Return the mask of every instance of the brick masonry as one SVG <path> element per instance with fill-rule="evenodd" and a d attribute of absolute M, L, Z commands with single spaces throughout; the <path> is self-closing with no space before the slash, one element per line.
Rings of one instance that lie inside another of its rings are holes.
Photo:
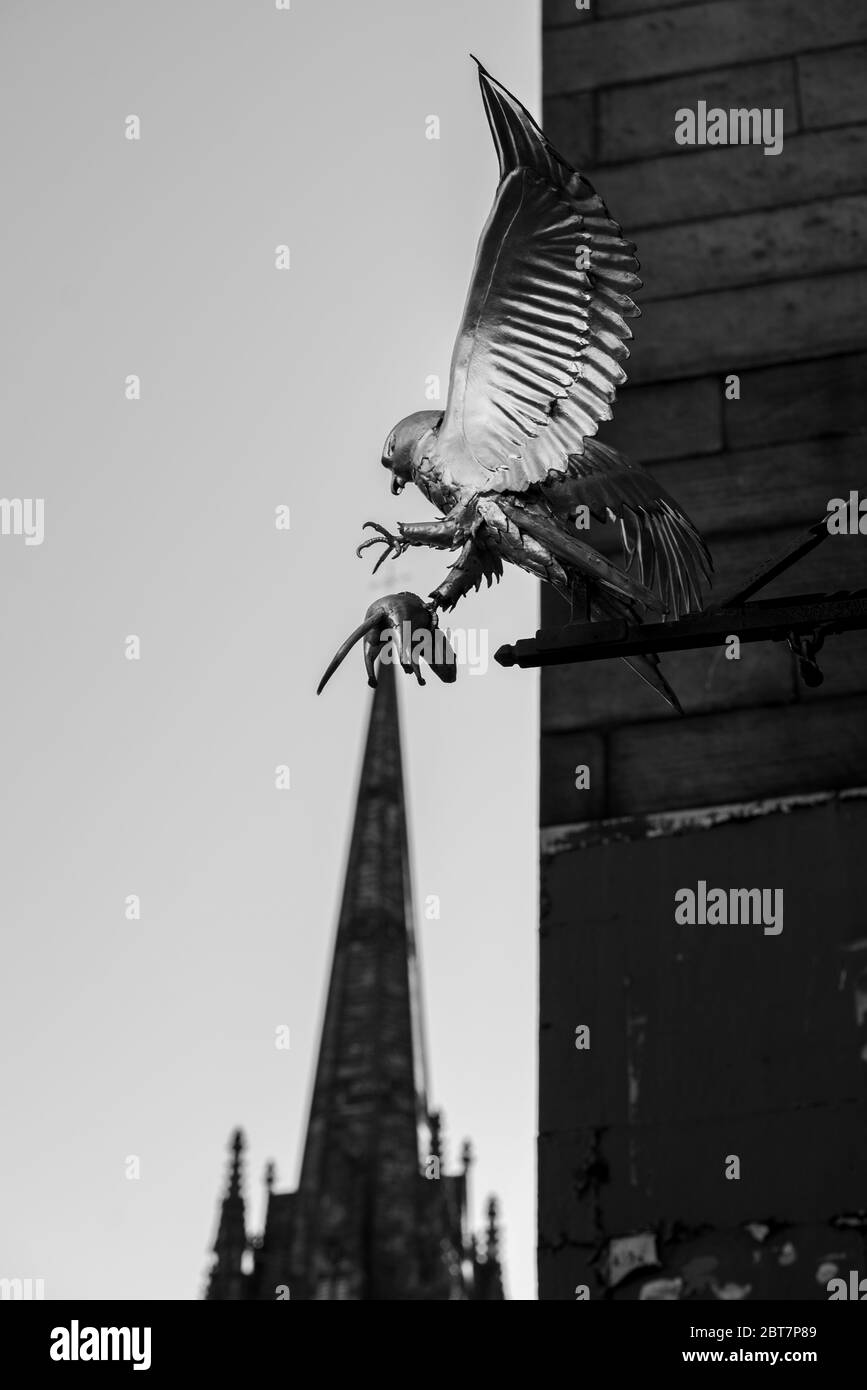
<path fill-rule="evenodd" d="M 687 835 L 630 836 L 582 849 L 588 825 L 794 797 L 845 797 L 867 784 L 867 636 L 829 638 L 823 652 L 824 686 L 807 688 L 785 646 L 744 646 L 739 663 L 714 650 L 671 655 L 663 662 L 688 714 L 678 721 L 618 663 L 545 669 L 541 678 L 541 866 L 540 1298 L 569 1298 L 586 1282 L 593 1297 L 653 1297 L 654 1279 L 671 1276 L 683 1297 L 712 1298 L 730 1284 L 748 1298 L 825 1297 L 814 1270 L 842 1205 L 867 1205 L 838 1149 L 847 1146 L 864 1161 L 865 1073 L 849 990 L 832 969 L 864 934 L 856 869 L 842 851 L 823 863 L 810 854 L 811 833 L 847 842 L 857 817 L 820 806 L 742 819 L 736 836 L 725 819 Z M 544 0 L 544 125 L 551 141 L 589 176 L 637 248 L 645 281 L 627 385 L 603 438 L 650 467 L 700 525 L 714 553 L 721 593 L 815 522 L 831 496 L 866 494 L 867 128 L 867 11 L 844 0 L 593 1 L 587 13 L 568 0 Z M 674 927 L 670 892 L 654 899 L 659 884 L 720 874 L 733 844 L 746 870 L 773 860 L 793 899 L 837 905 L 826 923 L 827 973 L 807 979 L 817 924 L 803 917 L 786 928 L 786 948 L 761 936 L 749 946 L 749 969 L 759 971 L 780 1030 L 763 1035 L 759 1089 L 750 1026 L 727 1036 L 750 1002 L 743 987 L 744 951 L 710 929 L 687 949 Z M 785 144 L 777 157 L 753 146 L 679 147 L 674 140 L 675 110 L 707 104 L 783 108 Z M 767 593 L 867 587 L 867 538 L 828 539 L 810 560 Z M 661 1267 L 616 1282 L 605 1276 L 611 1244 L 643 1231 L 655 1234 Z M 571 1043 L 591 981 L 595 1017 L 614 993 L 618 1023 L 604 1022 L 598 1044 L 618 1049 L 587 1064 Z M 744 1223 L 768 1223 L 805 1253 L 785 1272 L 764 1246 L 756 1261 Z M 618 1110 L 635 1067 L 647 1064 L 647 1109 Z M 815 1101 L 827 1110 L 825 1142 L 808 1141 L 798 1113 Z M 631 959 L 657 953 L 627 1006 L 622 994 Z M 788 1185 L 778 1176 L 780 1135 L 804 1158 Z M 741 1182 L 723 1180 L 723 1156 L 739 1148 L 747 1155 Z M 689 1259 L 720 1262 L 712 1278 L 690 1283 Z M 565 617 L 555 595 L 543 593 L 543 625 Z M 721 1097 L 710 1132 L 700 1112 L 706 1092 Z M 732 1006 L 720 1015 L 708 1006 L 709 979 Z M 725 1109 L 730 1095 L 756 1092 L 754 1107 Z M 640 919 L 635 914 L 635 873 L 647 873 Z M 708 1016 L 714 1024 L 699 1061 L 688 1039 L 705 1036 Z M 577 765 L 591 768 L 590 789 L 575 790 Z M 725 399 L 728 375 L 740 379 L 740 400 Z M 659 1030 L 684 1040 L 683 1048 L 663 1046 Z M 852 1238 L 867 1275 L 860 1227 Z M 673 1238 L 679 1218 L 693 1234 Z M 633 1036 L 627 1018 L 645 1020 Z"/>

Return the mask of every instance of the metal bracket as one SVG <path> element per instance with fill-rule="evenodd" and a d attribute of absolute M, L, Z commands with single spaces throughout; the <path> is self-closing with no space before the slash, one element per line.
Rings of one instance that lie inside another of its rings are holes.
<path fill-rule="evenodd" d="M 824 676 L 816 660 L 816 655 L 823 645 L 825 638 L 825 629 L 818 628 L 812 632 L 799 635 L 791 633 L 787 639 L 789 647 L 798 660 L 801 677 L 806 685 L 814 688 L 823 684 Z"/>
<path fill-rule="evenodd" d="M 747 600 L 820 544 L 828 536 L 827 517 L 813 526 L 797 547 L 766 563 L 750 580 L 720 603 L 710 605 L 703 611 L 675 621 L 649 624 L 631 624 L 625 621 L 571 623 L 557 629 L 539 630 L 535 636 L 500 648 L 494 658 L 501 666 L 537 667 L 712 646 L 724 642 L 729 635 L 737 635 L 741 642 L 786 641 L 798 660 L 801 674 L 807 686 L 819 686 L 824 678 L 816 658 L 828 635 L 867 628 L 867 590 L 831 594 L 811 593 L 770 600 Z"/>

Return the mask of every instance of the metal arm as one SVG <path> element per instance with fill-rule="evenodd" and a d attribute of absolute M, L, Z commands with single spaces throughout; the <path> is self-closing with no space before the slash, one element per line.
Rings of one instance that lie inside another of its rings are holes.
<path fill-rule="evenodd" d="M 401 538 L 405 544 L 445 549 L 454 549 L 458 542 L 457 533 L 457 522 L 448 517 L 438 521 L 414 523 L 398 523 L 398 530 Z"/>

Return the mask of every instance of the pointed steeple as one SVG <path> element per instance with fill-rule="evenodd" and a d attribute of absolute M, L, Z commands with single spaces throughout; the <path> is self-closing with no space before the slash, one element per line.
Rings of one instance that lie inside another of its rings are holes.
<path fill-rule="evenodd" d="M 492 1196 L 488 1200 L 487 1211 L 488 1221 L 486 1235 L 486 1260 L 499 1261 L 499 1238 L 498 1215 L 498 1206 L 496 1198 Z"/>
<path fill-rule="evenodd" d="M 405 803 L 394 665 L 381 664 L 368 727 L 298 1194 L 295 1266 L 308 1288 L 298 1296 L 310 1298 L 387 1299 L 419 1297 L 419 1125 L 427 1113 Z"/>
<path fill-rule="evenodd" d="M 499 1213 L 497 1199 L 491 1196 L 487 1204 L 487 1222 L 484 1257 L 477 1261 L 475 1272 L 475 1298 L 486 1301 L 500 1301 L 504 1300 L 503 1277 L 500 1250 Z"/>
<path fill-rule="evenodd" d="M 429 1117 L 429 1159 L 436 1159 L 436 1171 L 441 1172 L 443 1156 L 442 1116 L 440 1110 L 433 1110 Z"/>
<path fill-rule="evenodd" d="M 244 1137 L 241 1129 L 235 1129 L 230 1141 L 230 1160 L 227 1187 L 222 1203 L 217 1235 L 213 1249 L 216 1257 L 211 1271 L 206 1298 L 210 1300 L 242 1299 L 244 1285 L 243 1258 L 247 1247 L 244 1200 L 242 1190 L 242 1156 L 244 1148 Z"/>
<path fill-rule="evenodd" d="M 266 1212 L 262 1238 L 245 1238 L 240 1158 L 243 1141 L 236 1133 L 228 1191 L 224 1198 L 208 1299 L 401 1300 L 454 1301 L 503 1296 L 498 1262 L 481 1258 L 469 1230 L 467 1191 L 471 1151 L 464 1145 L 461 1172 L 446 1174 L 442 1116 L 428 1110 L 395 672 L 391 664 L 381 666 L 370 715 L 311 1102 L 300 1181 L 297 1192 L 276 1192 L 273 1164 L 265 1170 Z M 243 1272 L 246 1251 L 253 1255 L 251 1273 Z"/>

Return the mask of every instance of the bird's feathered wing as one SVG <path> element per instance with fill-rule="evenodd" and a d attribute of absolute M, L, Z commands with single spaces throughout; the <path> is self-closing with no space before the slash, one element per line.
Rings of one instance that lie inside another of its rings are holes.
<path fill-rule="evenodd" d="M 654 580 L 675 614 L 700 605 L 699 576 L 709 570 L 710 558 L 695 528 L 650 476 L 604 446 L 589 447 L 600 423 L 610 418 L 617 387 L 625 382 L 631 319 L 640 313 L 631 296 L 641 285 L 635 251 L 593 187 L 556 152 L 524 107 L 479 65 L 480 85 L 500 167 L 500 180 L 491 214 L 483 231 L 452 361 L 447 406 L 439 435 L 444 468 L 453 483 L 479 491 L 522 492 L 535 485 L 568 480 L 572 502 L 620 523 L 627 559 L 637 563 L 638 578 L 652 586 Z"/>
<path fill-rule="evenodd" d="M 629 319 L 639 313 L 630 295 L 640 284 L 633 244 L 625 240 L 594 188 L 559 157 L 524 107 L 480 67 L 481 89 L 500 164 L 500 180 L 491 214 L 482 233 L 465 308 L 452 359 L 448 403 L 440 433 L 441 443 L 458 445 L 460 480 L 486 490 L 519 491 L 567 468 L 567 457 L 610 416 L 616 388 L 627 379 L 621 363 L 628 355 Z"/>

